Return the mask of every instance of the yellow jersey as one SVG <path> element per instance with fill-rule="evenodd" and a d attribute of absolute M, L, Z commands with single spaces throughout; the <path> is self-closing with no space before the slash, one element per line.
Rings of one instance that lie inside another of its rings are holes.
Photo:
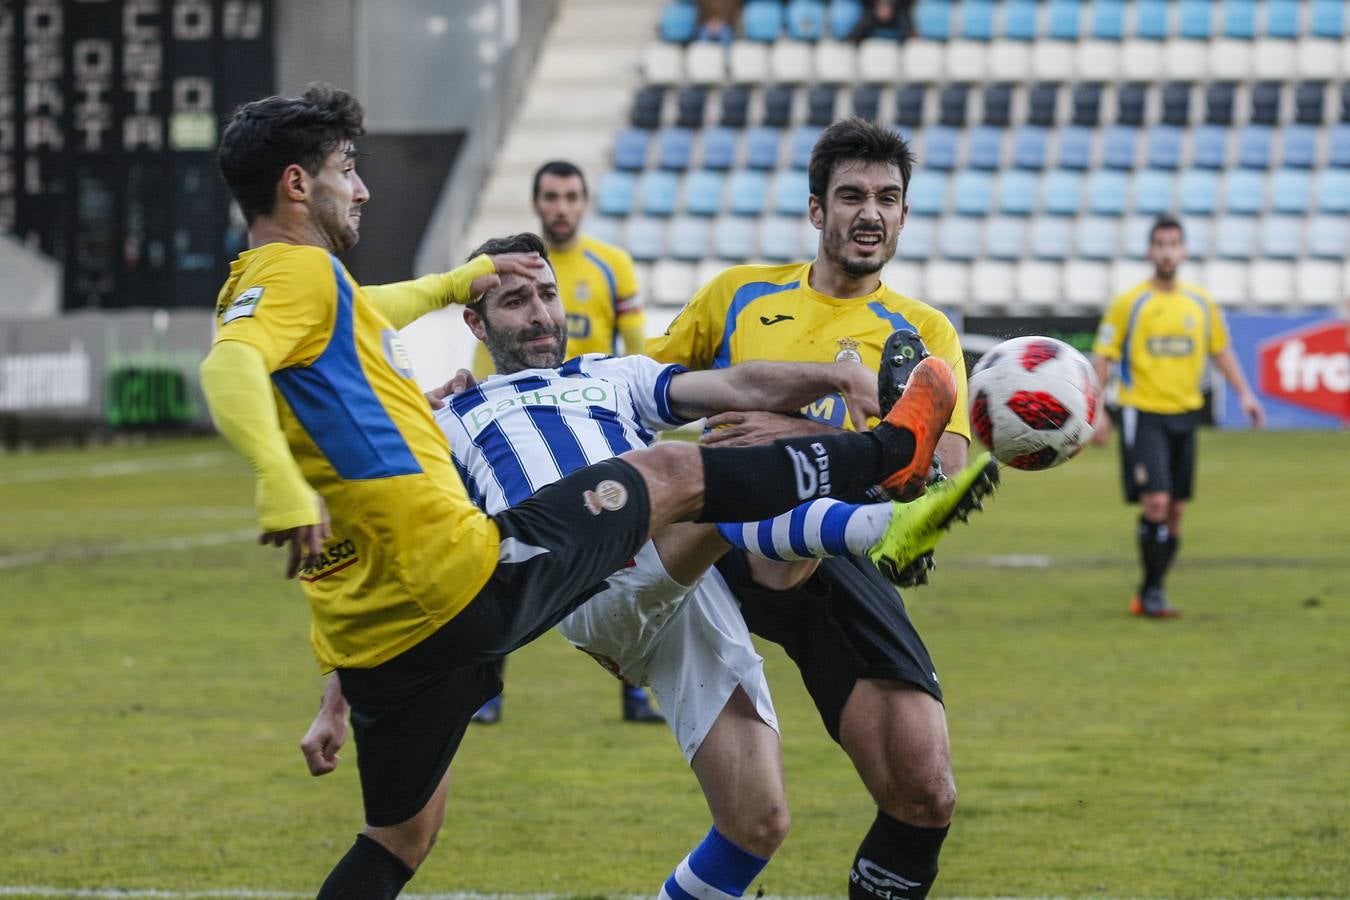
<path fill-rule="evenodd" d="M 449 447 L 414 379 L 396 330 L 407 307 L 395 284 L 365 293 L 335 257 L 319 247 L 272 243 L 243 253 L 234 262 L 216 303 L 217 341 L 241 341 L 261 352 L 267 364 L 283 432 L 305 479 L 327 504 L 334 532 L 319 563 L 299 573 L 312 613 L 311 641 L 324 667 L 372 667 L 415 645 L 461 611 L 483 586 L 497 565 L 499 534 L 495 524 L 471 502 L 453 466 Z"/>
<path fill-rule="evenodd" d="M 886 339 L 897 329 L 908 328 L 917 332 L 931 353 L 950 364 L 958 385 L 958 402 L 946 430 L 970 439 L 965 362 L 955 328 L 939 310 L 896 292 L 882 284 L 869 295 L 846 300 L 821 294 L 809 287 L 810 262 L 772 266 L 751 265 L 730 267 L 699 290 L 662 335 L 647 342 L 647 354 L 662 362 L 679 363 L 693 369 L 721 368 L 749 360 L 824 362 L 852 359 L 876 371 Z M 806 417 L 840 428 L 850 428 L 844 400 L 837 394 L 822 398 L 801 410 Z"/>
<path fill-rule="evenodd" d="M 642 326 L 644 316 L 638 295 L 638 286 L 631 257 L 621 248 L 582 234 L 573 247 L 566 250 L 550 250 L 549 257 L 557 277 L 559 292 L 567 316 L 569 357 L 590 353 L 616 354 L 620 327 Z"/>
<path fill-rule="evenodd" d="M 1230 342 L 1223 317 L 1210 295 L 1198 285 L 1181 282 L 1172 291 L 1159 291 L 1148 280 L 1114 298 L 1100 324 L 1093 349 L 1098 355 L 1119 362 L 1119 404 L 1155 414 L 1180 414 L 1202 408 L 1201 380 L 1207 357 L 1222 352 Z"/>

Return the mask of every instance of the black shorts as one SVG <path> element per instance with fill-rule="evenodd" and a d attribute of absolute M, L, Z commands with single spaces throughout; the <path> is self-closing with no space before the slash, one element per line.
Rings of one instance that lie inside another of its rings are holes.
<path fill-rule="evenodd" d="M 1141 493 L 1154 492 L 1168 493 L 1175 500 L 1187 500 L 1192 497 L 1196 452 L 1196 433 L 1199 420 L 1199 413 L 1163 414 L 1146 412 L 1125 406 L 1120 412 L 1120 427 L 1123 488 L 1127 502 L 1137 503 Z"/>
<path fill-rule="evenodd" d="M 815 574 L 800 588 L 787 591 L 766 590 L 752 583 L 742 553 L 731 552 L 717 566 L 741 604 L 742 613 L 751 632 L 782 646 L 799 668 L 804 683 L 831 737 L 838 742 L 842 709 L 859 677 L 908 682 L 942 702 L 942 692 L 930 655 L 906 613 L 898 592 L 869 561 L 848 556 L 823 560 Z"/>
<path fill-rule="evenodd" d="M 367 825 L 388 826 L 407 820 L 422 810 L 444 775 L 475 710 L 503 687 L 494 661 L 547 631 L 605 585 L 605 578 L 631 560 L 648 537 L 649 500 L 645 482 L 632 466 L 613 458 L 563 478 L 522 503 L 495 516 L 502 540 L 498 567 L 484 587 L 457 616 L 419 644 L 375 668 L 337 670 L 350 707 Z"/>

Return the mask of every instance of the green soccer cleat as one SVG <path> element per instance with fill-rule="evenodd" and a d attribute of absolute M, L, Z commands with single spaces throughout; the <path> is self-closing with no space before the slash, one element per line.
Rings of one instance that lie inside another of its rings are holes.
<path fill-rule="evenodd" d="M 904 574 L 914 560 L 933 550 L 954 520 L 965 521 L 972 511 L 983 510 L 982 499 L 992 494 L 999 484 L 999 469 L 991 454 L 985 451 L 972 463 L 950 478 L 931 485 L 923 496 L 911 503 L 894 503 L 890 523 L 884 535 L 869 551 L 869 556 L 883 574 L 895 584 L 903 586 L 914 581 Z"/>

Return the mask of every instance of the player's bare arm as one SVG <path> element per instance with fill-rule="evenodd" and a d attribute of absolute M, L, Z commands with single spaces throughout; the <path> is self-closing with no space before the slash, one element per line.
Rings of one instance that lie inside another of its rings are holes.
<path fill-rule="evenodd" d="M 1265 421 L 1264 408 L 1250 387 L 1231 347 L 1211 356 L 1215 365 L 1238 393 L 1240 406 L 1244 414 L 1256 428 L 1263 428 Z"/>
<path fill-rule="evenodd" d="M 329 676 L 322 695 L 320 707 L 299 746 L 310 774 L 317 777 L 335 771 L 340 761 L 339 752 L 346 740 L 348 703 L 342 694 L 339 678 L 334 674 Z"/>
<path fill-rule="evenodd" d="M 875 374 L 855 362 L 815 363 L 794 363 L 753 361 L 722 369 L 680 373 L 670 381 L 670 397 L 673 409 L 681 418 L 694 419 L 715 413 L 734 410 L 748 411 L 761 410 L 786 412 L 795 410 L 822 396 L 837 393 L 843 397 L 856 429 L 865 431 L 868 417 L 880 414 Z"/>

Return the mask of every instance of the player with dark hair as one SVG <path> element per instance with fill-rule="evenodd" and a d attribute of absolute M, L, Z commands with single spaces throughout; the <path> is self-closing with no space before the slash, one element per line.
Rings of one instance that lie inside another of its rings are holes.
<path fill-rule="evenodd" d="M 366 827 L 326 879 L 319 897 L 395 897 L 433 844 L 443 817 L 450 762 L 474 710 L 501 687 L 491 664 L 556 624 L 637 553 L 653 529 L 677 521 L 733 521 L 769 517 L 818 496 L 856 497 L 877 485 L 901 495 L 922 487 L 941 428 L 958 398 L 951 368 L 935 360 L 914 370 L 906 393 L 868 433 L 779 440 L 773 447 L 731 450 L 668 442 L 576 470 L 514 507 L 490 518 L 471 502 L 395 332 L 429 310 L 470 300 L 512 276 L 532 277 L 548 265 L 535 255 L 481 256 L 448 273 L 382 287 L 361 287 L 332 254 L 355 244 L 368 191 L 356 171 L 354 137 L 361 133 L 360 107 L 347 93 L 314 86 L 299 98 L 268 98 L 240 107 L 222 135 L 222 169 L 233 195 L 248 200 L 249 248 L 235 261 L 217 302 L 217 337 L 201 368 L 201 385 L 218 428 L 254 468 L 262 542 L 289 549 L 288 577 L 300 575 L 311 610 L 311 641 L 322 668 L 335 671 L 348 702 L 358 750 Z M 269 157 L 267 165 L 248 165 L 249 147 Z M 328 150 L 313 162 L 312 147 Z"/>
<path fill-rule="evenodd" d="M 954 808 L 955 795 L 942 693 L 932 661 L 891 585 L 871 563 L 851 557 L 784 566 L 730 553 L 718 566 L 736 594 L 751 632 L 782 645 L 797 665 L 827 729 L 849 756 L 879 808 L 849 872 L 851 898 L 924 897 L 936 877 L 939 853 Z M 926 355 L 929 348 L 955 371 L 959 397 L 936 450 L 945 471 L 956 472 L 965 465 L 969 440 L 964 362 L 956 331 L 940 311 L 885 286 L 877 275 L 894 253 L 907 208 L 905 199 L 914 159 L 904 139 L 884 128 L 857 118 L 837 122 L 822 133 L 809 160 L 809 219 L 821 232 L 815 260 L 787 265 L 732 267 L 703 286 L 662 337 L 648 343 L 650 356 L 696 368 L 718 368 L 753 359 L 811 361 L 855 359 L 870 367 L 906 355 Z M 839 398 L 825 398 L 792 417 L 769 413 L 730 413 L 710 418 L 707 446 L 755 445 L 788 435 L 834 433 L 849 426 Z M 876 555 L 902 581 L 921 580 L 924 565 L 909 554 Z"/>
<path fill-rule="evenodd" d="M 1175 217 L 1159 216 L 1150 227 L 1148 258 L 1155 268 L 1152 277 L 1114 298 L 1103 317 L 1094 346 L 1093 363 L 1100 381 L 1105 385 L 1110 361 L 1118 364 L 1122 475 L 1126 500 L 1141 505 L 1136 534 L 1142 572 L 1140 585 L 1129 606 L 1134 615 L 1166 619 L 1180 614 L 1166 599 L 1162 583 L 1178 549 L 1183 508 L 1192 495 L 1198 421 L 1203 402 L 1200 383 L 1209 359 L 1238 393 L 1243 412 L 1259 428 L 1264 424 L 1264 410 L 1247 382 L 1230 346 L 1224 318 L 1208 292 L 1194 284 L 1177 280 L 1177 271 L 1186 258 L 1183 226 Z M 1102 415 L 1093 441 L 1104 444 L 1111 431 L 1111 417 Z"/>

